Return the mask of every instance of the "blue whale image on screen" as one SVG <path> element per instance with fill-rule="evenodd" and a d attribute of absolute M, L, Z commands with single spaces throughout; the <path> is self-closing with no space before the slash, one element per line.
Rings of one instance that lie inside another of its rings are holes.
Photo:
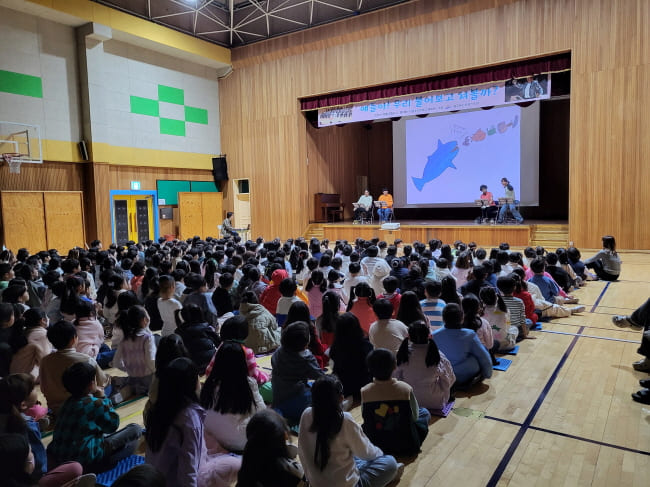
<path fill-rule="evenodd" d="M 421 178 L 411 177 L 418 191 L 422 191 L 424 185 L 438 177 L 449 167 L 456 169 L 452 161 L 457 155 L 459 150 L 457 141 L 451 141 L 443 144 L 439 138 L 437 148 L 434 153 L 429 156 Z"/>

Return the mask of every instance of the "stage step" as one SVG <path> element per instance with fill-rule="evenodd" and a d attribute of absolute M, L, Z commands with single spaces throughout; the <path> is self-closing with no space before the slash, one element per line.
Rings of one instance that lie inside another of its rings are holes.
<path fill-rule="evenodd" d="M 568 244 L 568 225 L 558 224 L 551 224 L 547 225 L 533 225 L 530 246 L 541 246 L 548 250 L 552 251 L 559 247 L 566 247 Z"/>
<path fill-rule="evenodd" d="M 309 240 L 313 238 L 317 238 L 319 240 L 324 240 L 324 228 L 322 224 L 315 223 L 311 223 L 307 228 L 303 234 L 306 240 Z"/>

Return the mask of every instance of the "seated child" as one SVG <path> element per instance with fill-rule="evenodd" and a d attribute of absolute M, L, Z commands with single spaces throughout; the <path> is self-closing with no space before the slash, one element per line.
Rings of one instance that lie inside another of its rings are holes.
<path fill-rule="evenodd" d="M 11 373 L 25 373 L 30 374 L 38 383 L 40 380 L 39 369 L 41 361 L 44 357 L 52 352 L 52 346 L 47 337 L 47 329 L 49 325 L 49 320 L 45 312 L 37 308 L 31 308 L 25 312 L 23 316 L 24 332 L 27 340 L 27 344 L 16 351 L 11 362 Z"/>
<path fill-rule="evenodd" d="M 397 369 L 394 374 L 395 378 L 408 384 L 413 388 L 413 392 L 420 406 L 435 411 L 443 411 L 450 400 L 450 390 L 456 379 L 451 363 L 439 350 L 434 340 L 430 338 L 429 326 L 423 320 L 409 324 L 409 335 L 403 342 L 397 354 Z"/>
<path fill-rule="evenodd" d="M 423 312 L 430 322 L 431 332 L 443 327 L 442 312 L 446 304 L 444 300 L 440 299 L 442 288 L 441 282 L 436 280 L 425 280 L 424 290 L 426 299 L 419 301 Z"/>
<path fill-rule="evenodd" d="M 245 354 L 240 344 L 230 341 L 221 344 L 215 355 L 214 366 L 201 391 L 200 398 L 201 406 L 207 411 L 204 423 L 205 432 L 210 434 L 222 447 L 229 451 L 238 453 L 243 452 L 246 442 L 245 430 L 250 419 L 256 412 L 266 407 L 259 391 L 257 383 L 248 373 Z"/>
<path fill-rule="evenodd" d="M 361 394 L 363 418 L 363 430 L 372 442 L 388 454 L 397 455 L 411 455 L 419 453 L 421 445 L 428 433 L 428 423 L 430 419 L 430 413 L 424 408 L 420 408 L 411 386 L 391 377 L 396 368 L 396 362 L 394 354 L 390 350 L 382 349 L 375 349 L 368 356 L 367 360 L 368 368 L 373 378 L 373 382 L 361 388 Z"/>
<path fill-rule="evenodd" d="M 391 303 L 386 299 L 377 299 L 373 305 L 373 310 L 378 320 L 371 324 L 369 332 L 369 340 L 374 348 L 385 348 L 396 354 L 403 340 L 408 337 L 408 328 L 403 322 L 396 319 L 392 319 L 393 307 Z"/>
<path fill-rule="evenodd" d="M 394 276 L 387 276 L 382 282 L 385 292 L 377 296 L 377 299 L 388 299 L 391 303 L 393 307 L 393 312 L 390 318 L 396 318 L 397 312 L 398 311 L 401 297 L 398 287 L 399 287 L 399 280 Z"/>
<path fill-rule="evenodd" d="M 175 282 L 173 276 L 162 275 L 159 280 L 160 293 L 157 302 L 157 306 L 163 323 L 161 331 L 161 336 L 163 337 L 174 333 L 177 326 L 174 313 L 178 310 L 182 309 L 182 305 L 175 296 Z"/>
<path fill-rule="evenodd" d="M 233 313 L 233 305 L 230 291 L 233 287 L 235 279 L 231 273 L 225 272 L 219 278 L 219 287 L 216 288 L 212 294 L 212 302 L 216 309 L 218 318 L 227 313 Z"/>
<path fill-rule="evenodd" d="M 313 388 L 314 399 L 312 407 L 308 408 L 301 417 L 298 444 L 299 457 L 307 478 L 312 487 L 349 486 L 384 486 L 399 479 L 405 465 L 398 464 L 392 455 L 384 455 L 383 451 L 372 443 L 350 414 L 342 410 L 343 395 L 342 386 L 335 376 L 325 376 L 315 381 Z"/>
<path fill-rule="evenodd" d="M 279 326 L 281 326 L 285 323 L 289 309 L 294 302 L 301 301 L 296 295 L 297 286 L 294 280 L 290 278 L 286 278 L 279 284 L 279 289 L 281 296 L 277 303 L 276 308 L 275 316 Z"/>
<path fill-rule="evenodd" d="M 104 397 L 104 388 L 109 385 L 110 377 L 103 372 L 94 359 L 85 354 L 77 352 L 75 348 L 78 339 L 75 326 L 67 321 L 61 320 L 50 327 L 47 332 L 48 339 L 57 351 L 47 356 L 42 359 L 40 372 L 41 382 L 41 390 L 45 397 L 49 408 L 56 414 L 59 408 L 70 395 L 63 383 L 62 378 L 64 371 L 73 364 L 79 362 L 88 363 L 95 368 L 96 396 Z"/>
<path fill-rule="evenodd" d="M 545 275 L 545 260 L 540 257 L 533 259 L 530 265 L 530 270 L 535 274 L 528 281 L 538 287 L 545 301 L 549 303 L 549 307 L 553 304 L 559 305 L 560 309 L 553 308 L 547 311 L 544 307 L 542 316 L 567 316 L 585 311 L 585 306 L 577 306 L 570 308 L 563 306 L 565 304 L 573 304 L 579 301 L 573 298 L 566 298 L 561 295 L 559 286 L 549 277 Z M 546 310 L 548 314 L 543 314 Z"/>
<path fill-rule="evenodd" d="M 284 418 L 271 409 L 264 409 L 256 413 L 250 420 L 246 429 L 246 446 L 243 454 L 241 468 L 238 475 L 238 486 L 243 487 L 298 487 L 305 484 L 304 472 L 300 464 L 294 460 L 298 450 L 295 445 L 288 443 L 289 430 Z"/>
<path fill-rule="evenodd" d="M 204 433 L 205 410 L 200 406 L 197 394 L 200 384 L 196 368 L 190 359 L 180 357 L 175 359 L 159 372 L 159 390 L 158 399 L 152 407 L 145 422 L 146 432 L 146 462 L 152 465 L 165 475 L 168 486 L 187 487 L 228 487 L 235 481 L 241 462 L 240 457 L 227 454 L 211 454 L 207 448 Z"/>
<path fill-rule="evenodd" d="M 114 366 L 127 372 L 128 376 L 117 381 L 120 385 L 119 395 L 113 396 L 114 402 L 118 403 L 128 399 L 133 396 L 148 394 L 155 369 L 156 346 L 154 337 L 148 327 L 150 321 L 149 316 L 144 307 L 137 305 L 129 308 L 125 318 L 122 322 L 124 338 L 120 344 L 114 358 Z"/>
<path fill-rule="evenodd" d="M 492 375 L 492 361 L 488 352 L 482 344 L 474 331 L 462 328 L 463 320 L 463 313 L 461 307 L 454 303 L 446 304 L 443 314 L 444 327 L 434 332 L 433 337 L 441 352 L 448 358 L 452 365 L 456 379 L 455 388 L 466 388 Z"/>
<path fill-rule="evenodd" d="M 34 459 L 34 470 L 31 476 L 32 480 L 37 481 L 47 473 L 47 457 L 44 445 L 41 440 L 41 435 L 39 424 L 29 415 L 29 411 L 37 402 L 37 393 L 35 389 L 34 379 L 29 374 L 13 374 L 0 380 L 0 419 L 0 434 L 15 433 L 22 435 L 28 440 Z M 62 483 L 73 479 L 81 474 L 81 466 L 77 463 L 71 463 L 59 467 L 53 471 L 51 475 L 62 475 L 61 480 L 65 479 Z"/>
<path fill-rule="evenodd" d="M 263 305 L 259 303 L 257 297 L 253 291 L 247 291 L 243 294 L 239 310 L 241 315 L 247 319 L 249 332 L 244 344 L 256 353 L 267 353 L 278 348 L 280 341 L 280 333 L 276 319 Z"/>
<path fill-rule="evenodd" d="M 292 304 L 287 315 L 287 319 L 285 325 L 300 321 L 308 323 L 309 327 L 310 337 L 309 349 L 316 359 L 321 369 L 325 369 L 329 361 L 329 358 L 326 353 L 326 348 L 320 340 L 317 334 L 315 325 L 311 319 L 309 308 L 303 301 L 297 301 Z"/>
<path fill-rule="evenodd" d="M 186 304 L 182 309 L 176 311 L 176 320 L 178 327 L 175 333 L 179 335 L 183 340 L 184 344 L 197 367 L 200 374 L 204 372 L 206 367 L 215 353 L 217 347 L 221 342 L 219 337 L 212 326 L 205 322 L 204 316 L 200 306 L 193 304 Z"/>
<path fill-rule="evenodd" d="M 5 376 L 9 374 L 14 354 L 19 350 L 25 346 L 27 342 L 22 331 L 22 322 L 16 319 L 14 305 L 4 302 L 0 304 L 0 376 Z"/>
<path fill-rule="evenodd" d="M 75 309 L 76 320 L 74 322 L 77 329 L 78 341 L 76 348 L 78 352 L 86 354 L 95 359 L 103 369 L 107 369 L 114 356 L 115 351 L 111 350 L 104 342 L 104 329 L 100 322 L 96 319 L 96 312 L 94 304 L 88 301 L 80 300 Z"/>
<path fill-rule="evenodd" d="M 91 485 L 83 482 L 87 479 L 94 485 L 94 475 L 80 477 L 82 473 L 82 466 L 75 462 L 68 463 L 41 477 L 35 465 L 35 453 L 31 450 L 28 440 L 22 433 L 0 433 L 0 472 L 2 472 L 3 485 L 15 487 L 36 485 L 36 479 L 40 478 L 39 485 L 50 487 L 64 487 L 70 485 Z"/>
<path fill-rule="evenodd" d="M 484 305 L 484 313 L 483 318 L 487 320 L 490 325 L 492 331 L 495 353 L 512 351 L 516 345 L 516 339 L 518 335 L 518 329 L 510 324 L 510 317 L 508 309 L 501 296 L 491 287 L 486 287 L 481 289 L 480 294 L 480 298 Z"/>
<path fill-rule="evenodd" d="M 307 382 L 311 379 L 316 379 L 324 375 L 315 358 L 309 349 L 309 324 L 302 322 L 296 322 L 287 326 L 283 331 L 281 339 L 281 346 L 274 352 L 271 360 L 272 366 L 273 407 L 280 412 L 288 420 L 289 424 L 297 424 L 303 411 L 311 404 L 311 389 Z"/>
<path fill-rule="evenodd" d="M 70 396 L 63 404 L 58 413 L 52 441 L 47 450 L 51 458 L 58 464 L 71 460 L 80 462 L 86 472 L 98 473 L 111 469 L 121 460 L 133 454 L 142 434 L 142 428 L 133 423 L 118 431 L 120 420 L 109 399 L 93 396 L 97 391 L 95 367 L 87 362 L 78 362 L 71 365 L 63 374 L 62 381 Z"/>
<path fill-rule="evenodd" d="M 220 332 L 220 337 L 223 342 L 230 341 L 240 343 L 245 352 L 249 376 L 255 379 L 258 385 L 261 386 L 269 381 L 269 377 L 258 365 L 253 350 L 245 346 L 244 343 L 249 333 L 247 319 L 241 315 L 236 315 L 226 320 L 221 327 Z M 216 356 L 216 352 L 206 369 L 205 374 L 206 376 L 210 375 L 214 362 Z"/>
<path fill-rule="evenodd" d="M 512 325 L 518 328 L 518 341 L 527 338 L 534 339 L 537 337 L 529 336 L 529 329 L 532 325 L 532 321 L 527 319 L 525 315 L 525 308 L 522 300 L 513 296 L 516 285 L 515 281 L 512 277 L 506 276 L 498 277 L 497 283 L 497 287 L 502 294 L 502 298 L 508 309 Z"/>

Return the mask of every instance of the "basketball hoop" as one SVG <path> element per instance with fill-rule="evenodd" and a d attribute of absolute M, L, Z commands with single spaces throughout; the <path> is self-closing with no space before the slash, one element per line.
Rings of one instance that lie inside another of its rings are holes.
<path fill-rule="evenodd" d="M 20 169 L 22 160 L 18 159 L 23 155 L 19 153 L 3 153 L 2 156 L 3 160 L 9 165 L 9 172 L 12 174 L 20 174 Z"/>

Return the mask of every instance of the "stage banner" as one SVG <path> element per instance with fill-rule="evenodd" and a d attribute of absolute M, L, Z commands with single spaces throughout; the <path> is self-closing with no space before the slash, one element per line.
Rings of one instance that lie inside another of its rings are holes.
<path fill-rule="evenodd" d="M 545 74 L 523 78 L 450 89 L 427 92 L 418 94 L 352 104 L 333 108 L 319 109 L 318 114 L 318 126 L 322 127 L 347 123 L 358 122 L 381 119 L 411 116 L 495 106 L 550 98 L 550 75 Z"/>

